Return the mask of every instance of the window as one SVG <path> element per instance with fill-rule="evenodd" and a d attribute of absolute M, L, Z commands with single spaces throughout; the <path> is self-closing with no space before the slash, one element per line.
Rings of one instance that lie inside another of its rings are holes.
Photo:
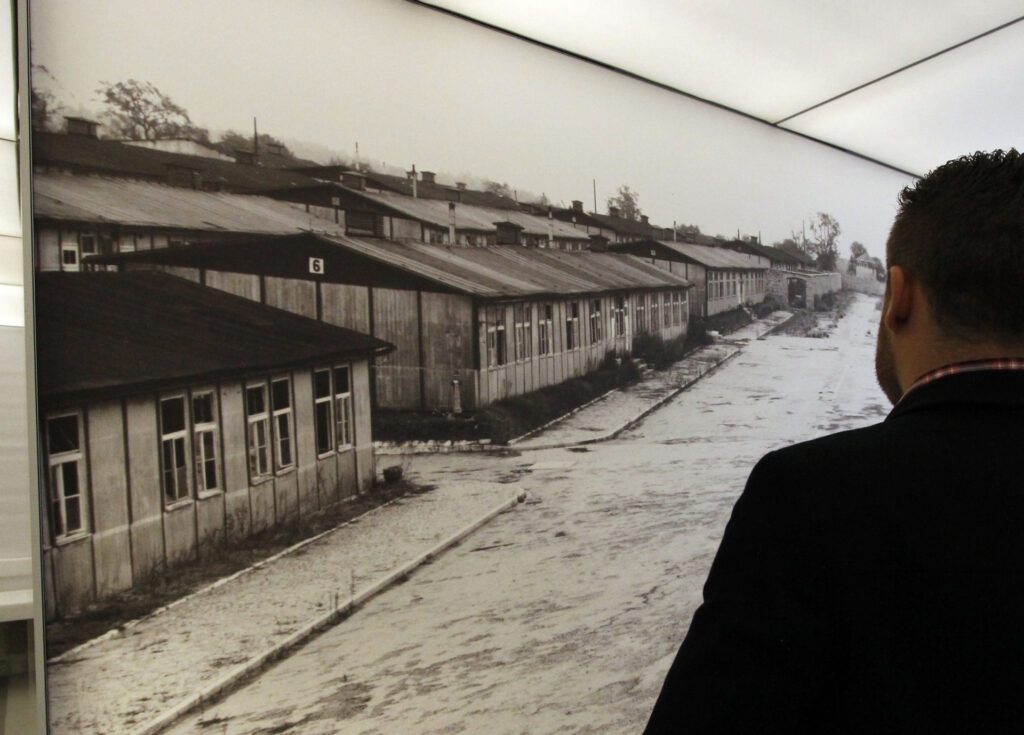
<path fill-rule="evenodd" d="M 215 401 L 213 391 L 193 392 L 192 399 L 193 449 L 195 485 L 197 492 L 208 492 L 219 488 L 217 460 L 217 427 Z"/>
<path fill-rule="evenodd" d="M 273 423 L 276 469 L 280 470 L 290 467 L 294 464 L 293 433 L 293 423 L 290 379 L 286 377 L 271 381 L 271 404 Z"/>
<path fill-rule="evenodd" d="M 626 324 L 627 308 L 623 296 L 616 296 L 614 303 L 614 333 L 616 337 L 624 336 L 626 332 Z"/>
<path fill-rule="evenodd" d="M 348 366 L 338 366 L 333 369 L 334 381 L 334 395 L 336 442 L 339 449 L 350 447 L 353 443 L 350 374 Z"/>
<path fill-rule="evenodd" d="M 79 271 L 79 247 L 77 243 L 61 243 L 61 270 L 68 271 Z"/>
<path fill-rule="evenodd" d="M 680 293 L 676 292 L 671 295 L 672 301 L 672 320 L 673 326 L 682 326 L 682 297 Z"/>
<path fill-rule="evenodd" d="M 505 309 L 502 305 L 497 307 L 488 307 L 487 312 L 487 365 L 491 368 L 505 364 L 507 360 L 506 353 L 505 318 Z"/>
<path fill-rule="evenodd" d="M 186 448 L 187 432 L 184 396 L 175 396 L 160 400 L 161 462 L 162 484 L 166 502 L 173 503 L 189 496 L 189 471 Z"/>
<path fill-rule="evenodd" d="M 333 433 L 333 423 L 331 374 L 328 369 L 314 371 L 314 399 L 316 439 L 317 454 L 322 456 L 334 450 Z"/>
<path fill-rule="evenodd" d="M 647 331 L 646 316 L 646 294 L 639 294 L 636 296 L 635 317 L 635 328 L 637 333 L 642 333 Z"/>
<path fill-rule="evenodd" d="M 590 327 L 590 340 L 591 344 L 598 344 L 603 338 L 602 332 L 601 311 L 601 302 L 599 299 L 591 300 L 590 307 L 589 323 Z"/>
<path fill-rule="evenodd" d="M 670 294 L 666 292 L 661 295 L 662 301 L 663 326 L 667 327 L 671 326 L 671 317 Z"/>
<path fill-rule="evenodd" d="M 579 302 L 571 302 L 568 306 L 568 311 L 566 319 L 566 349 L 571 350 L 579 348 Z"/>
<path fill-rule="evenodd" d="M 267 407 L 266 384 L 251 385 L 246 387 L 246 411 L 250 481 L 254 481 L 270 474 L 269 435 L 269 419 Z"/>
<path fill-rule="evenodd" d="M 541 304 L 539 309 L 538 322 L 538 354 L 543 356 L 549 354 L 553 351 L 551 342 L 553 314 L 553 306 L 551 303 Z"/>
<path fill-rule="evenodd" d="M 51 529 L 54 541 L 85 531 L 84 520 L 83 465 L 84 457 L 81 438 L 81 416 L 78 412 L 49 418 L 46 423 L 46 429 Z"/>
<path fill-rule="evenodd" d="M 660 330 L 660 295 L 656 293 L 651 294 L 650 317 L 650 328 L 656 331 Z"/>
<path fill-rule="evenodd" d="M 532 331 L 531 318 L 532 304 L 515 304 L 514 309 L 514 327 L 515 359 L 518 361 L 530 359 L 532 355 Z"/>

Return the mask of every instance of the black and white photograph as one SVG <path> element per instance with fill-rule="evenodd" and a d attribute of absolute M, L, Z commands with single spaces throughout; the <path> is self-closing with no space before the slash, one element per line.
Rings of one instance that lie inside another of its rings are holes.
<path fill-rule="evenodd" d="M 1024 144 L 970 110 L 1023 114 L 1020 10 L 1007 1 L 976 8 L 944 1 L 941 21 L 924 2 L 846 9 L 796 1 L 773 8 L 738 1 L 673 9 L 660 2 L 548 5 L 390 0 L 29 0 L 29 31 L 31 236 L 24 239 L 33 274 L 42 597 L 48 730 L 57 735 L 187 733 L 641 733 L 702 598 L 702 591 L 734 507 L 760 458 L 785 446 L 882 422 L 893 407 L 883 372 L 887 241 L 903 188 L 958 155 Z M 868 487 L 887 470 L 866 455 L 856 471 L 808 463 L 794 484 L 828 489 L 857 476 Z M 1003 80 L 970 76 L 994 56 L 1005 68 Z"/>

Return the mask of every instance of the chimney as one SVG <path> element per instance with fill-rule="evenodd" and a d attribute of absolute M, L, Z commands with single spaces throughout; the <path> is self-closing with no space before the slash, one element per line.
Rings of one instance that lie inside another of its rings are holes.
<path fill-rule="evenodd" d="M 412 194 L 413 198 L 417 198 L 418 193 L 417 190 L 417 174 L 415 164 L 413 164 L 411 171 L 406 174 L 411 178 L 412 184 Z"/>
<path fill-rule="evenodd" d="M 644 225 L 649 225 L 649 219 L 648 215 L 641 214 L 640 217 L 641 223 Z"/>
<path fill-rule="evenodd" d="M 449 210 L 449 246 L 453 246 L 457 244 L 456 235 L 456 202 L 449 202 L 448 208 Z"/>
<path fill-rule="evenodd" d="M 614 206 L 608 205 L 608 214 L 613 217 L 619 217 L 619 208 Z"/>
<path fill-rule="evenodd" d="M 464 182 L 456 182 L 456 186 L 457 190 L 461 191 L 465 191 L 467 187 L 466 183 Z"/>
<path fill-rule="evenodd" d="M 677 241 L 677 225 L 676 221 L 673 221 L 672 234 L 672 241 L 675 242 Z"/>
<path fill-rule="evenodd" d="M 425 170 L 421 172 L 422 183 L 433 184 L 435 183 L 435 172 Z"/>
<path fill-rule="evenodd" d="M 68 135 L 76 135 L 98 139 L 98 131 L 99 123 L 85 118 L 70 116 L 65 116 L 66 129 Z"/>
<path fill-rule="evenodd" d="M 574 212 L 583 213 L 583 202 L 580 200 L 572 200 L 572 211 Z"/>

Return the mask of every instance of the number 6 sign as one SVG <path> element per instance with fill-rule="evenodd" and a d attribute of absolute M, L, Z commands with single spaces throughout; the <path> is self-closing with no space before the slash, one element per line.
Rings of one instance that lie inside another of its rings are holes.
<path fill-rule="evenodd" d="M 319 275 L 324 273 L 324 258 L 309 257 L 309 271 L 310 273 Z"/>

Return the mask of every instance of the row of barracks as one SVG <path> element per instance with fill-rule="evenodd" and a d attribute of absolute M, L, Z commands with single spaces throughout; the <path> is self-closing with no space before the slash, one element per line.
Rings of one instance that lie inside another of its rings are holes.
<path fill-rule="evenodd" d="M 159 268 L 204 285 L 311 318 L 366 333 L 395 345 L 396 351 L 374 362 L 374 403 L 380 407 L 419 410 L 451 410 L 455 405 L 470 409 L 532 391 L 594 370 L 608 354 L 629 355 L 635 335 L 648 332 L 669 339 L 685 334 L 689 319 L 688 280 L 627 255 L 500 246 L 452 248 L 416 242 L 395 242 L 307 233 L 298 235 L 103 256 L 88 260 L 89 267 L 127 270 Z"/>
<path fill-rule="evenodd" d="M 668 339 L 685 334 L 691 314 L 707 315 L 764 297 L 759 272 L 773 265 L 714 247 L 716 259 L 672 240 L 673 233 L 611 215 L 588 215 L 577 202 L 571 209 L 533 210 L 499 194 L 439 185 L 428 171 L 405 178 L 281 160 L 229 160 L 190 142 L 158 142 L 146 147 L 99 139 L 88 124 L 68 127 L 79 135 L 42 133 L 33 137 L 33 184 L 41 433 L 46 465 L 45 570 L 48 616 L 66 614 L 200 555 L 203 550 L 309 514 L 363 491 L 373 481 L 372 406 L 409 410 L 468 410 L 588 373 L 610 354 L 628 355 L 637 334 L 656 334 Z M 677 255 L 651 258 L 652 242 Z M 647 249 L 614 251 L 634 241 Z"/>

